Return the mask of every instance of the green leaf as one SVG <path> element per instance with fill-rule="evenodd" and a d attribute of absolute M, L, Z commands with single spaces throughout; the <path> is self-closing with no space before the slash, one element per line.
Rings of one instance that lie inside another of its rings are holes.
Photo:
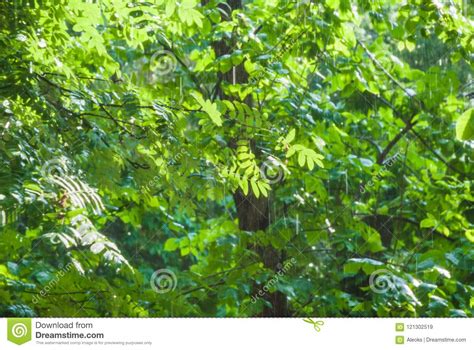
<path fill-rule="evenodd" d="M 222 126 L 222 123 L 221 114 L 218 109 L 216 103 L 213 103 L 209 100 L 204 100 L 199 92 L 192 92 L 191 94 L 201 106 L 202 108 L 207 114 L 213 122 L 215 124 L 218 126 Z"/>
<path fill-rule="evenodd" d="M 246 195 L 247 195 L 249 191 L 248 183 L 249 181 L 245 178 L 246 179 L 242 179 L 239 184 L 240 184 L 240 186 L 245 196 Z"/>
<path fill-rule="evenodd" d="M 165 242 L 164 249 L 166 251 L 174 251 L 179 248 L 179 244 L 180 244 L 179 240 L 176 238 L 170 238 Z"/>
<path fill-rule="evenodd" d="M 368 258 L 353 258 L 348 260 L 348 261 L 344 266 L 344 272 L 346 273 L 351 273 L 349 274 L 357 273 L 361 268 L 366 274 L 370 274 L 378 269 L 382 266 L 384 266 L 383 262 Z"/>
<path fill-rule="evenodd" d="M 302 167 L 304 166 L 306 158 L 305 159 L 305 155 L 303 151 L 298 154 L 298 164 Z"/>
<path fill-rule="evenodd" d="M 474 107 L 464 112 L 459 118 L 456 125 L 456 135 L 457 139 L 462 140 L 469 140 L 474 139 Z"/>
<path fill-rule="evenodd" d="M 173 0 L 167 0 L 165 13 L 167 17 L 169 17 L 174 13 L 176 6 L 176 2 Z"/>
<path fill-rule="evenodd" d="M 296 130 L 294 129 L 292 129 L 288 134 L 284 140 L 284 142 L 288 144 L 292 142 L 295 138 L 296 134 Z"/>
<path fill-rule="evenodd" d="M 250 182 L 252 189 L 253 193 L 257 199 L 260 195 L 260 191 L 256 182 L 256 181 L 251 179 Z"/>
<path fill-rule="evenodd" d="M 420 227 L 423 228 L 435 227 L 437 223 L 435 219 L 431 218 L 427 218 L 423 220 L 422 220 L 420 224 Z"/>
<path fill-rule="evenodd" d="M 340 5 L 340 0 L 326 0 L 326 4 L 332 9 L 338 9 Z"/>
<path fill-rule="evenodd" d="M 474 243 L 474 229 L 469 229 L 465 231 L 465 235 L 468 240 Z"/>

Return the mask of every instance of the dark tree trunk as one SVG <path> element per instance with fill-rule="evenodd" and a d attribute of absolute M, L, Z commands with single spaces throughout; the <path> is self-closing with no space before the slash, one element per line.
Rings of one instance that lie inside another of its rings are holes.
<path fill-rule="evenodd" d="M 242 191 L 237 190 L 233 195 L 239 222 L 239 229 L 254 232 L 260 230 L 264 231 L 268 229 L 270 223 L 269 218 L 269 198 L 262 197 L 256 198 L 251 191 L 245 196 Z M 225 73 L 218 73 L 218 83 L 214 92 L 214 97 L 221 99 L 233 100 L 233 96 L 226 96 L 218 84 L 224 82 L 231 84 L 244 84 L 248 82 L 248 75 L 242 63 L 229 71 Z M 270 303 L 273 307 L 265 307 L 259 316 L 270 317 L 282 317 L 289 316 L 287 298 L 283 293 L 277 291 L 274 293 L 266 293 L 264 299 Z M 275 274 L 281 268 L 282 258 L 281 253 L 277 250 L 270 246 L 257 246 L 254 249 L 261 258 L 266 268 L 271 269 Z M 217 57 L 231 53 L 232 48 L 235 42 L 239 38 L 232 38 L 231 43 L 224 39 L 214 43 L 213 48 Z M 219 4 L 220 8 L 227 13 L 227 16 L 223 15 L 223 20 L 229 20 L 231 15 L 231 11 L 242 8 L 242 4 L 241 0 L 227 0 L 227 4 Z M 253 104 L 249 95 L 244 102 L 249 105 Z M 260 288 L 256 285 L 255 289 Z M 254 144 L 253 140 L 249 141 Z"/>

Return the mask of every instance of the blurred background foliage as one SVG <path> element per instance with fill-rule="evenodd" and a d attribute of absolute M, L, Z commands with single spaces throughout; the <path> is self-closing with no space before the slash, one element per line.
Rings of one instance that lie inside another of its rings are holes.
<path fill-rule="evenodd" d="M 314 1 L 264 0 L 160 0 L 138 1 L 116 0 L 3 0 L 0 11 L 0 316 L 322 316 L 473 317 L 474 304 L 474 199 L 472 191 L 474 147 L 473 12 L 472 1 L 412 0 L 336 0 Z M 162 268 L 177 276 L 168 292 L 156 293 L 151 276 Z"/>

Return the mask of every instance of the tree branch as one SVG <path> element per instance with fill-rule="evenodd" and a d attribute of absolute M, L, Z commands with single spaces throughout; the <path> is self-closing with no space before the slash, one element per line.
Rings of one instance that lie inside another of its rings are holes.
<path fill-rule="evenodd" d="M 427 149 L 439 160 L 445 164 L 448 168 L 457 173 L 463 176 L 467 177 L 467 174 L 454 167 L 433 149 L 427 142 L 427 141 L 422 138 L 418 133 L 413 130 L 409 131 L 414 134 L 416 136 L 426 149 Z"/>
<path fill-rule="evenodd" d="M 400 140 L 406 134 L 415 126 L 417 122 L 412 123 L 413 116 L 406 124 L 405 128 L 404 128 L 394 137 L 380 154 L 377 160 L 377 164 L 381 165 L 384 161 L 391 150 Z"/>

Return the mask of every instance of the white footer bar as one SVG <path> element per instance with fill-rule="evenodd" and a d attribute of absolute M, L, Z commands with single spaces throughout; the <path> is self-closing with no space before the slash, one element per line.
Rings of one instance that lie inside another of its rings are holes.
<path fill-rule="evenodd" d="M 2 318 L 0 322 L 0 349 L 19 349 L 43 349 L 47 350 L 64 349 L 168 349 L 172 348 L 183 349 L 266 349 L 321 349 L 323 345 L 332 348 L 345 346 L 357 349 L 474 349 L 474 319 L 421 318 L 417 319 L 371 318 L 313 318 L 304 320 L 299 318 L 240 318 L 236 319 L 198 318 L 182 318 L 166 319 L 158 318 L 138 319 L 116 318 L 54 318 L 8 319 Z"/>

